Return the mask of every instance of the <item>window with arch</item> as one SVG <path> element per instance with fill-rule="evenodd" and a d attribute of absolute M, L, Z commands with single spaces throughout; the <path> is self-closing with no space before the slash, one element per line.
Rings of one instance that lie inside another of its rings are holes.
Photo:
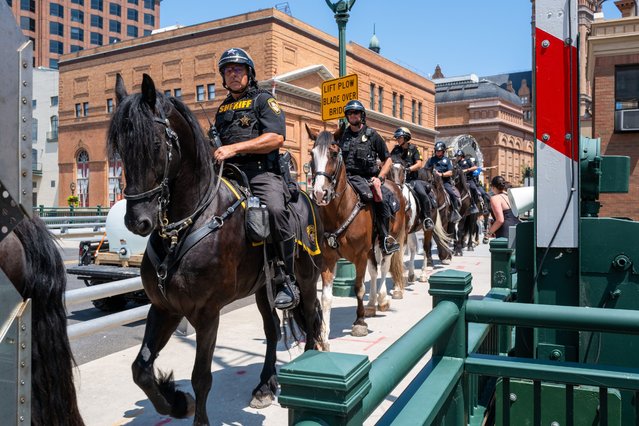
<path fill-rule="evenodd" d="M 76 162 L 77 195 L 79 199 L 79 207 L 88 207 L 89 203 L 89 194 L 88 190 L 89 184 L 89 156 L 86 150 L 82 150 L 78 152 Z"/>
<path fill-rule="evenodd" d="M 109 176 L 109 205 L 112 206 L 118 201 L 122 199 L 122 189 L 123 185 L 122 178 L 122 162 L 120 157 L 118 153 L 116 153 L 109 158 L 109 166 L 108 170 Z"/>

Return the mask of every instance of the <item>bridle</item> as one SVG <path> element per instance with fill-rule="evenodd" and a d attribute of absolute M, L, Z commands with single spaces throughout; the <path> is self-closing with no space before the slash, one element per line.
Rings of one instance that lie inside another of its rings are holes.
<path fill-rule="evenodd" d="M 330 191 L 331 195 L 328 201 L 330 203 L 334 199 L 340 195 L 336 192 L 337 178 L 343 166 L 343 159 L 341 151 L 337 152 L 333 152 L 328 149 L 329 153 L 328 156 L 336 155 L 337 160 L 337 164 L 332 174 L 329 174 L 324 171 L 319 171 L 313 172 L 313 177 L 312 182 L 314 187 L 317 176 L 323 176 L 328 179 L 330 187 Z"/>

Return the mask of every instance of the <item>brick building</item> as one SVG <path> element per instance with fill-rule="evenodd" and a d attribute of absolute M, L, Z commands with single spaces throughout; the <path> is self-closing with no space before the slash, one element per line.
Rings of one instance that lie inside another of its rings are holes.
<path fill-rule="evenodd" d="M 588 40 L 588 60 L 587 64 L 588 80 L 592 88 L 592 125 L 593 137 L 601 138 L 601 149 L 603 155 L 622 155 L 631 157 L 630 168 L 631 172 L 629 190 L 628 194 L 601 194 L 602 205 L 601 216 L 610 216 L 628 217 L 639 221 L 639 169 L 637 165 L 639 158 L 639 18 L 636 14 L 637 6 L 635 0 L 623 0 L 615 2 L 623 16 L 618 19 L 604 19 L 596 14 Z"/>
<path fill-rule="evenodd" d="M 511 83 L 510 90 L 504 89 L 497 83 L 471 75 L 466 76 L 435 79 L 436 87 L 436 103 L 437 115 L 436 128 L 442 138 L 452 137 L 465 134 L 471 135 L 477 140 L 484 158 L 484 166 L 494 166 L 495 168 L 486 170 L 484 178 L 488 182 L 493 176 L 501 175 L 514 185 L 521 185 L 525 168 L 532 168 L 534 163 L 534 143 L 532 122 L 525 120 L 524 105 L 521 98 L 515 94 Z M 527 86 L 523 85 L 520 89 L 528 90 Z"/>
<path fill-rule="evenodd" d="M 60 97 L 59 152 L 60 188 L 68 188 L 71 182 L 76 182 L 84 205 L 107 204 L 119 198 L 122 182 L 118 159 L 108 160 L 105 149 L 106 131 L 115 99 L 114 89 L 116 73 L 122 74 L 129 92 L 139 91 L 143 73 L 149 74 L 161 91 L 181 98 L 207 128 L 207 116 L 212 119 L 218 106 L 227 94 L 217 69 L 217 61 L 220 54 L 229 47 L 245 48 L 255 60 L 257 77 L 261 86 L 274 91 L 286 116 L 287 133 L 285 146 L 293 155 L 296 171 L 309 159 L 310 143 L 304 127 L 307 122 L 312 129 L 335 128 L 336 122 L 322 123 L 320 110 L 321 82 L 339 76 L 338 39 L 275 9 L 267 9 L 150 35 L 67 55 L 60 60 Z M 435 90 L 433 82 L 384 58 L 374 51 L 351 42 L 347 46 L 347 74 L 358 74 L 359 96 L 367 107 L 367 122 L 393 145 L 392 134 L 397 127 L 404 126 L 411 130 L 414 142 L 423 149 L 433 146 L 436 134 L 434 110 Z M 70 195 L 61 190 L 59 196 L 60 201 Z"/>
<path fill-rule="evenodd" d="M 60 55 L 149 34 L 159 26 L 160 12 L 160 0 L 17 0 L 6 0 L 24 34 L 32 40 L 34 48 L 34 67 L 58 68 L 58 62 Z"/>

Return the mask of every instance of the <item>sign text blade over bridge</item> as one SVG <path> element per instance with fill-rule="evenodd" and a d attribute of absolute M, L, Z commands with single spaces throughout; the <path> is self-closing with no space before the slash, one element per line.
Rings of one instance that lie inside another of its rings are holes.
<path fill-rule="evenodd" d="M 349 101 L 358 99 L 358 79 L 356 73 L 342 77 L 322 82 L 321 108 L 323 121 L 327 121 L 337 119 L 344 117 L 343 109 Z"/>

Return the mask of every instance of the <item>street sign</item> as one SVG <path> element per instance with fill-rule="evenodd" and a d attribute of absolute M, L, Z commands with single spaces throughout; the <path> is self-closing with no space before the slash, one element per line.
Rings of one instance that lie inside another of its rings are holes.
<path fill-rule="evenodd" d="M 358 79 L 356 73 L 342 77 L 322 82 L 322 93 L 321 102 L 322 120 L 326 121 L 343 118 L 344 117 L 343 108 L 349 101 L 358 99 Z"/>

